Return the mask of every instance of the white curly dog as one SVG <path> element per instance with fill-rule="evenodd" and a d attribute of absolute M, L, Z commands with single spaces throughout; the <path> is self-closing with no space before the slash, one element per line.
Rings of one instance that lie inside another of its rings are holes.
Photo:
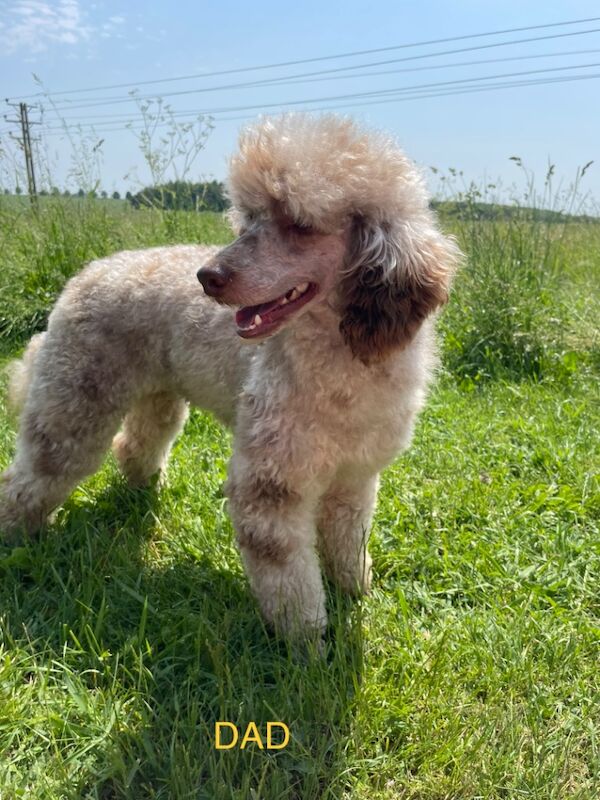
<path fill-rule="evenodd" d="M 80 480 L 97 470 L 111 442 L 119 465 L 132 484 L 144 484 L 165 466 L 172 443 L 186 421 L 188 402 L 201 407 L 235 429 L 235 441 L 225 488 L 240 550 L 252 587 L 266 619 L 286 634 L 322 630 L 326 623 L 325 596 L 320 567 L 347 592 L 363 592 L 370 586 L 370 560 L 366 548 L 380 472 L 408 443 L 435 362 L 431 313 L 447 300 L 450 281 L 460 254 L 453 240 L 441 234 L 430 211 L 422 177 L 393 140 L 342 117 L 293 115 L 261 120 L 244 131 L 230 166 L 231 221 L 239 238 L 225 248 L 189 245 L 124 252 L 93 262 L 67 284 L 48 320 L 47 330 L 32 339 L 22 360 L 13 365 L 9 395 L 14 406 L 21 409 L 15 460 L 0 478 L 0 529 L 8 536 L 38 529 Z"/>

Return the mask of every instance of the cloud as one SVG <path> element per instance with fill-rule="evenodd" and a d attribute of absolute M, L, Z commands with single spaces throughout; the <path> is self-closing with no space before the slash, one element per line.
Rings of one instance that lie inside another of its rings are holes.
<path fill-rule="evenodd" d="M 5 9 L 3 23 L 0 27 L 0 49 L 8 54 L 20 51 L 30 56 L 44 51 L 53 45 L 73 46 L 90 40 L 96 29 L 85 19 L 78 0 L 16 0 L 10 7 Z M 108 36 L 125 23 L 125 18 L 121 16 L 110 16 L 106 24 L 102 25 L 103 35 Z"/>

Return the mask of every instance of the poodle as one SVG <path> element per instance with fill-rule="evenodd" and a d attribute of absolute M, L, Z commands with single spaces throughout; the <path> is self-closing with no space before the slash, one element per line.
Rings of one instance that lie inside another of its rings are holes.
<path fill-rule="evenodd" d="M 79 481 L 98 469 L 111 442 L 118 464 L 131 483 L 141 485 L 164 469 L 173 441 L 183 427 L 190 402 L 209 411 L 234 430 L 234 446 L 224 490 L 248 579 L 266 620 L 285 635 L 319 633 L 327 623 L 322 570 L 345 591 L 358 594 L 370 588 L 371 562 L 366 548 L 381 470 L 407 445 L 434 366 L 433 312 L 447 300 L 451 279 L 460 256 L 456 243 L 437 229 L 421 175 L 391 138 L 334 115 L 289 114 L 260 120 L 240 134 L 239 149 L 230 162 L 230 220 L 238 238 L 225 248 L 185 245 L 124 252 L 92 262 L 68 282 L 49 317 L 46 331 L 33 337 L 22 360 L 13 366 L 8 394 L 21 416 L 15 459 L 0 478 L 0 530 L 6 535 L 36 531 Z"/>

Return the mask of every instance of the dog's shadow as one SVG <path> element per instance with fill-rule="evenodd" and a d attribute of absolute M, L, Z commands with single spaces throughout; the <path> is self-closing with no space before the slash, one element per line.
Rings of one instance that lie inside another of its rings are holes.
<path fill-rule="evenodd" d="M 44 538 L 21 549 L 19 558 L 5 558 L 1 593 L 7 642 L 22 642 L 24 628 L 38 660 L 49 659 L 80 676 L 90 690 L 116 694 L 115 701 L 131 711 L 131 727 L 126 718 L 97 746 L 90 776 L 82 777 L 81 792 L 96 796 L 148 796 L 167 785 L 170 797 L 224 798 L 239 797 L 283 798 L 337 796 L 332 787 L 339 784 L 343 792 L 347 744 L 352 729 L 353 709 L 362 674 L 362 646 L 360 608 L 331 589 L 329 594 L 330 626 L 323 651 L 311 643 L 290 646 L 265 628 L 232 544 L 229 523 L 224 521 L 222 546 L 203 538 L 201 520 L 196 537 L 160 539 L 159 493 L 152 489 L 133 491 L 117 480 L 90 502 L 80 497 L 68 503 Z M 216 750 L 215 722 L 233 722 L 241 735 L 236 748 Z M 283 722 L 289 727 L 290 741 L 283 749 L 268 749 L 266 722 Z M 264 750 L 254 739 L 239 747 L 250 722 L 255 722 Z"/>

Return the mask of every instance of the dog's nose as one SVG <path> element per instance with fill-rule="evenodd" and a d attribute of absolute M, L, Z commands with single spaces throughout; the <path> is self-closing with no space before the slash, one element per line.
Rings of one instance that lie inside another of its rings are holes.
<path fill-rule="evenodd" d="M 208 266 L 201 268 L 197 273 L 197 278 L 202 285 L 206 294 L 213 297 L 217 297 L 221 295 L 231 276 L 231 271 L 227 268 L 220 265 L 214 267 Z"/>

